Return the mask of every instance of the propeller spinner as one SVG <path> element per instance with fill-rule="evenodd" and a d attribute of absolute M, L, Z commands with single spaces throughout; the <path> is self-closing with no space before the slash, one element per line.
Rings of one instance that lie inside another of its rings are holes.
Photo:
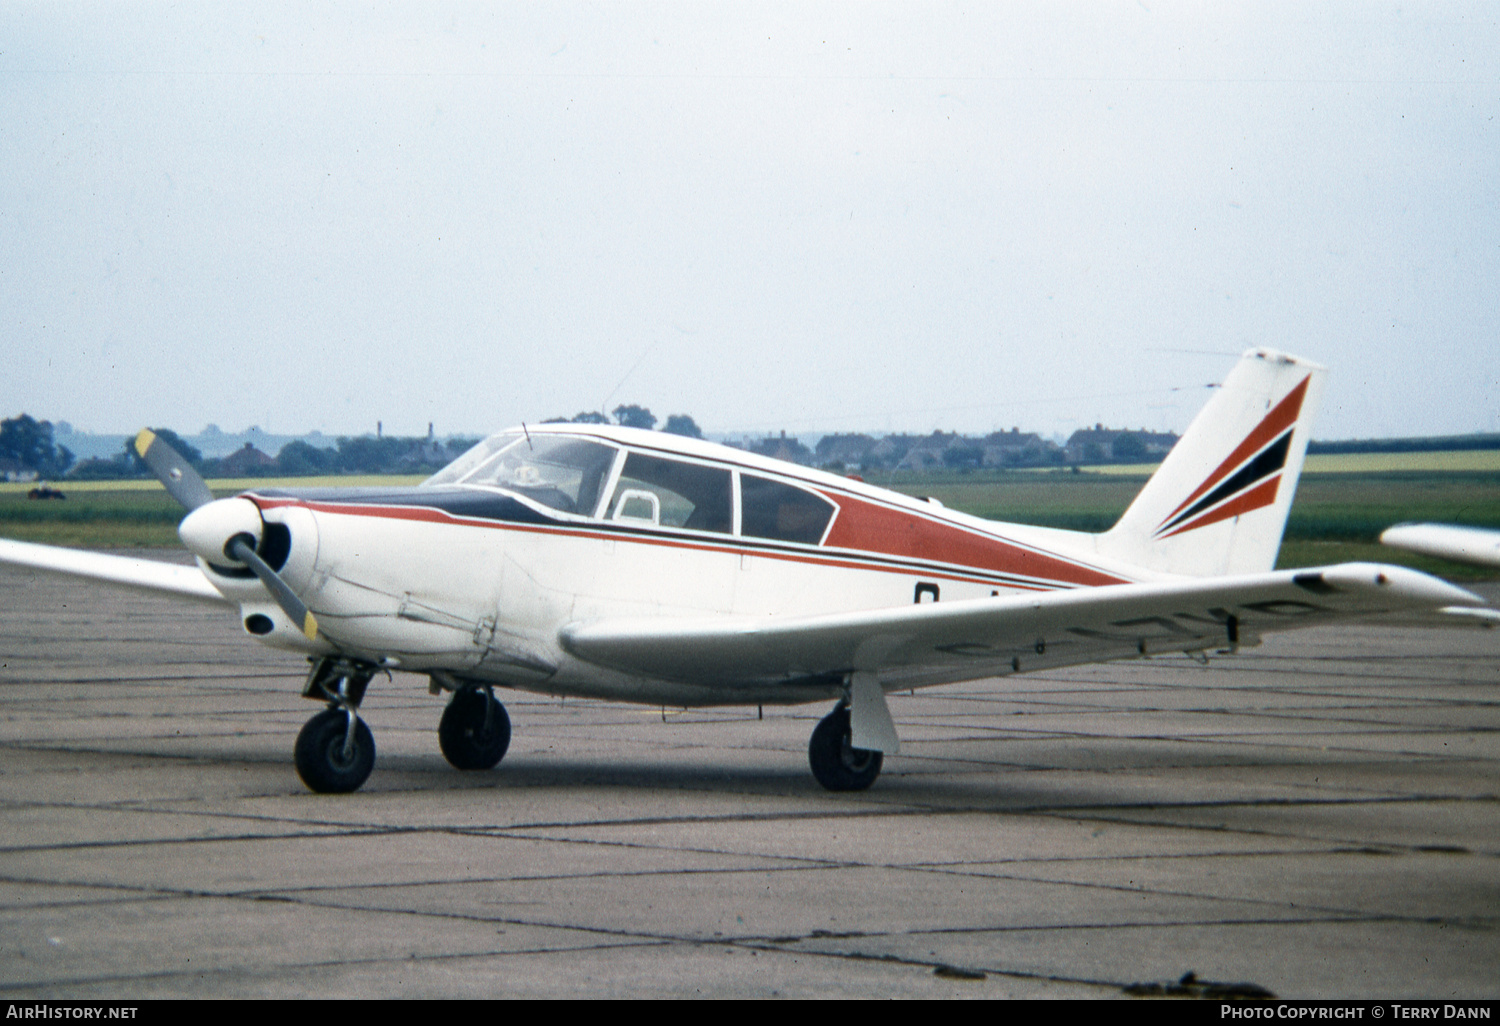
<path fill-rule="evenodd" d="M 319 632 L 316 618 L 280 576 L 256 551 L 262 526 L 259 510 L 249 500 L 238 498 L 216 499 L 202 478 L 184 458 L 150 429 L 142 429 L 135 441 L 136 451 L 172 496 L 189 511 L 179 526 L 179 535 L 189 549 L 210 563 L 226 558 L 249 569 L 269 591 L 278 605 L 309 639 L 316 639 Z"/>

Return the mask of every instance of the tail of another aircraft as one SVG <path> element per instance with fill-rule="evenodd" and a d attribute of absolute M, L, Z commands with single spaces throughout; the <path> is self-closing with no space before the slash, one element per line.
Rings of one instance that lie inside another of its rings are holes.
<path fill-rule="evenodd" d="M 1199 576 L 1262 572 L 1273 569 L 1308 443 L 1311 420 L 1320 398 L 1325 368 L 1273 350 L 1255 349 L 1247 352 L 1116 525 L 1096 540 L 1099 551 L 1154 571 Z"/>

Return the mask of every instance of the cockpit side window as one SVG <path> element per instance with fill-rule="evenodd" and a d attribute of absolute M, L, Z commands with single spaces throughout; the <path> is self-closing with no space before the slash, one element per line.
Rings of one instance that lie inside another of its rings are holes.
<path fill-rule="evenodd" d="M 732 476 L 728 469 L 629 452 L 605 516 L 619 521 L 649 523 L 692 530 L 726 533 L 732 531 Z"/>
<path fill-rule="evenodd" d="M 742 473 L 740 477 L 741 497 L 741 534 L 747 536 L 809 544 L 820 544 L 836 508 L 826 499 L 807 490 L 772 480 Z"/>
<path fill-rule="evenodd" d="M 512 443 L 460 477 L 456 483 L 504 488 L 562 512 L 592 516 L 597 508 L 602 486 L 619 450 L 592 440 L 569 436 L 532 433 L 529 437 L 514 438 Z"/>

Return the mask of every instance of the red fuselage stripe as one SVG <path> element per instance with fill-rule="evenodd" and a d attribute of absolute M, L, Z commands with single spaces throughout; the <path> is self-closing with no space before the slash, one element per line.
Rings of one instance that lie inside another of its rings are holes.
<path fill-rule="evenodd" d="M 841 494 L 839 513 L 824 543 L 835 548 L 859 550 L 902 558 L 927 560 L 1085 586 L 1125 583 L 1121 578 L 1082 565 L 950 525 Z"/>
<path fill-rule="evenodd" d="M 825 545 L 867 551 L 872 557 L 948 564 L 952 569 L 890 565 L 860 560 L 856 554 L 835 556 L 734 545 L 730 535 L 723 544 L 703 543 L 689 539 L 595 530 L 584 527 L 556 527 L 457 516 L 432 507 L 318 502 L 287 498 L 254 497 L 263 509 L 297 505 L 322 513 L 466 526 L 653 545 L 701 551 L 724 552 L 814 565 L 893 572 L 1027 590 L 1052 590 L 1058 587 L 1128 583 L 1125 579 L 953 527 L 944 536 L 943 525 L 839 495 L 841 510 Z M 864 525 L 850 532 L 867 543 L 852 545 L 834 539 L 853 501 L 866 508 L 849 519 Z M 962 573 L 965 567 L 1008 578 L 1004 581 Z M 881 523 L 894 529 L 882 537 L 871 537 L 871 529 Z M 896 521 L 880 517 L 879 513 L 890 514 L 913 526 L 902 533 Z M 879 548 L 867 542 L 885 542 Z"/>

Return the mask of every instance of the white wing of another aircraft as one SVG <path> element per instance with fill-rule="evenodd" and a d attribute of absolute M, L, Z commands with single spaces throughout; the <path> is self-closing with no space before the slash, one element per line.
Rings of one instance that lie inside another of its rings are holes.
<path fill-rule="evenodd" d="M 1385 545 L 1453 561 L 1483 566 L 1500 567 L 1500 531 L 1473 527 L 1425 523 L 1396 525 L 1382 533 L 1380 540 Z M 1500 610 L 1467 606 L 1453 606 L 1436 610 L 1437 617 L 1447 619 L 1456 618 L 1478 626 L 1491 627 L 1500 626 Z"/>
<path fill-rule="evenodd" d="M 1473 527 L 1424 523 L 1420 524 L 1402 524 L 1386 529 L 1379 540 L 1386 545 L 1454 561 L 1500 568 L 1500 531 Z"/>

